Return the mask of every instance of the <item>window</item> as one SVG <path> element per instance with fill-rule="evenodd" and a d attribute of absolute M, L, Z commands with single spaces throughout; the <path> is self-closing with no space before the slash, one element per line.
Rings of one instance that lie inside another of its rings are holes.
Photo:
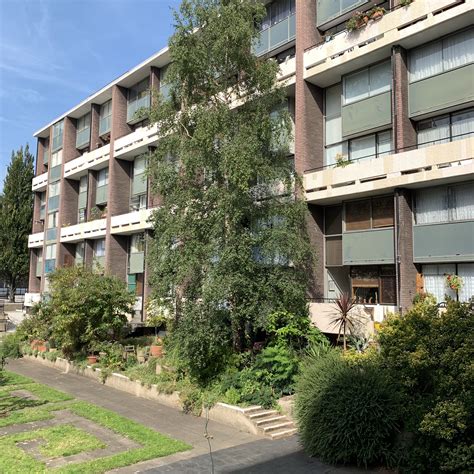
<path fill-rule="evenodd" d="M 58 211 L 51 213 L 48 214 L 48 218 L 47 227 L 48 229 L 55 228 L 57 227 L 58 223 Z"/>
<path fill-rule="evenodd" d="M 51 154 L 51 167 L 53 167 L 61 165 L 62 161 L 62 150 L 60 150 Z"/>
<path fill-rule="evenodd" d="M 417 191 L 415 199 L 415 216 L 416 224 L 430 224 L 474 219 L 474 183 L 470 183 L 451 186 L 446 186 L 424 189 Z"/>
<path fill-rule="evenodd" d="M 456 264 L 423 265 L 422 269 L 424 280 L 424 291 L 433 294 L 439 303 L 445 301 L 447 297 L 467 303 L 474 294 L 474 263 L 460 263 Z M 446 285 L 446 276 L 449 274 L 456 274 L 462 278 L 463 282 L 462 288 L 457 293 Z"/>
<path fill-rule="evenodd" d="M 395 266 L 358 266 L 350 268 L 350 274 L 352 290 L 352 294 L 358 303 L 363 304 L 396 304 Z"/>
<path fill-rule="evenodd" d="M 99 136 L 110 132 L 111 126 L 112 104 L 111 99 L 109 101 L 101 105 L 100 109 L 99 118 Z"/>
<path fill-rule="evenodd" d="M 80 179 L 79 188 L 79 193 L 86 193 L 88 188 L 88 179 L 87 174 L 86 176 L 82 176 Z"/>
<path fill-rule="evenodd" d="M 80 132 L 90 128 L 90 123 L 91 117 L 90 113 L 87 114 L 81 117 L 77 120 L 77 132 Z"/>
<path fill-rule="evenodd" d="M 418 122 L 417 127 L 417 137 L 418 147 L 421 148 L 434 145 L 467 138 L 474 135 L 474 108 L 463 110 L 463 111 L 432 118 Z"/>
<path fill-rule="evenodd" d="M 58 196 L 60 193 L 60 183 L 59 181 L 54 183 L 49 184 L 49 190 L 48 197 L 50 198 L 56 196 Z"/>
<path fill-rule="evenodd" d="M 57 244 L 53 244 L 51 245 L 47 245 L 46 248 L 46 259 L 48 260 L 55 259 L 56 257 L 56 252 Z"/>
<path fill-rule="evenodd" d="M 470 28 L 418 48 L 411 51 L 409 60 L 410 82 L 415 82 L 474 62 L 474 29 Z"/>
<path fill-rule="evenodd" d="M 94 252 L 94 256 L 97 257 L 104 257 L 105 255 L 105 239 L 100 239 L 95 241 Z"/>
<path fill-rule="evenodd" d="M 168 66 L 170 65 L 168 65 L 161 68 L 160 69 L 160 86 L 159 90 L 162 95 L 164 99 L 168 100 L 170 97 L 170 86 L 167 82 L 167 78 Z"/>
<path fill-rule="evenodd" d="M 103 170 L 98 171 L 97 178 L 97 187 L 99 187 L 104 186 L 108 184 L 108 168 L 101 169 Z"/>
<path fill-rule="evenodd" d="M 76 130 L 76 147 L 82 147 L 89 144 L 90 140 L 90 130 L 91 114 L 89 113 L 77 119 Z"/>
<path fill-rule="evenodd" d="M 394 211 L 393 196 L 382 196 L 369 199 L 349 202 L 345 203 L 345 231 L 353 231 L 374 229 L 379 228 L 390 227 L 394 225 Z"/>
<path fill-rule="evenodd" d="M 148 78 L 131 87 L 128 91 L 128 103 L 133 102 L 149 95 L 149 80 Z"/>
<path fill-rule="evenodd" d="M 292 15 L 296 12 L 296 0 L 277 0 L 266 6 L 267 13 L 265 17 L 262 21 L 261 30 L 265 30 L 270 27 L 284 20 L 288 17 Z"/>
<path fill-rule="evenodd" d="M 85 247 L 84 246 L 84 242 L 79 242 L 81 243 L 76 244 L 75 253 L 75 258 L 77 263 L 82 262 L 84 258 Z"/>
<path fill-rule="evenodd" d="M 63 144 L 63 132 L 64 122 L 63 120 L 53 125 L 52 140 L 52 151 L 55 151 L 61 148 Z"/>
<path fill-rule="evenodd" d="M 342 256 L 342 206 L 330 206 L 325 208 L 324 213 L 324 228 L 326 247 L 325 261 L 327 266 L 339 266 L 343 265 Z"/>
<path fill-rule="evenodd" d="M 142 195 L 133 196 L 131 197 L 130 208 L 131 211 L 136 211 L 142 209 L 146 209 L 147 207 L 147 203 L 146 194 L 140 194 Z"/>
<path fill-rule="evenodd" d="M 81 223 L 86 221 L 86 209 L 84 208 L 80 208 L 78 211 L 78 222 Z"/>
<path fill-rule="evenodd" d="M 391 64 L 389 60 L 382 63 L 377 64 L 358 72 L 349 75 L 345 77 L 343 82 L 344 86 L 344 104 L 346 105 L 391 90 Z"/>
<path fill-rule="evenodd" d="M 141 234 L 134 234 L 131 236 L 130 243 L 130 253 L 139 253 L 144 252 L 145 242 L 144 233 L 139 233 Z"/>

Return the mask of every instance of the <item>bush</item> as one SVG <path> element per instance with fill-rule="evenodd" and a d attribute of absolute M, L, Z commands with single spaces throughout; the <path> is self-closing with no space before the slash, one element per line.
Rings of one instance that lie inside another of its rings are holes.
<path fill-rule="evenodd" d="M 11 333 L 4 336 L 0 341 L 0 357 L 2 360 L 9 359 L 15 359 L 21 357 L 20 345 L 21 341 L 19 336 L 15 333 Z"/>
<path fill-rule="evenodd" d="M 374 363 L 368 362 L 350 363 L 342 358 L 338 351 L 330 350 L 318 357 L 308 357 L 302 364 L 301 374 L 298 379 L 296 394 L 296 416 L 304 449 L 312 456 L 317 456 L 330 463 L 354 463 L 365 466 L 387 462 L 392 458 L 400 422 L 400 409 L 399 400 L 394 389 Z"/>
<path fill-rule="evenodd" d="M 401 381 L 401 390 L 405 399 L 405 430 L 411 434 L 405 446 L 406 458 L 402 467 L 411 472 L 474 472 L 474 365 L 474 315 L 468 305 L 450 301 L 444 313 L 439 314 L 437 307 L 428 299 L 415 306 L 402 317 L 393 317 L 384 326 L 379 335 L 381 349 L 380 358 L 384 368 L 395 379 Z"/>

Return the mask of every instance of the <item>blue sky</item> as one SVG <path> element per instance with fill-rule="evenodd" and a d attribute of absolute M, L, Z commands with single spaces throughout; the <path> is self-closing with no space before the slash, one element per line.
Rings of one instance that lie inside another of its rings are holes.
<path fill-rule="evenodd" d="M 10 160 L 12 150 L 29 143 L 31 152 L 36 153 L 36 141 L 32 135 L 38 129 L 123 73 L 165 46 L 172 31 L 172 9 L 179 7 L 179 0 L 0 0 L 0 191 L 2 188 L 7 166 Z"/>

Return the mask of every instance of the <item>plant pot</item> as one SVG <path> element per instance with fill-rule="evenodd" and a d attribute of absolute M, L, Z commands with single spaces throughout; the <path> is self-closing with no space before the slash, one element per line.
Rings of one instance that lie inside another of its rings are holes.
<path fill-rule="evenodd" d="M 162 357 L 163 355 L 163 346 L 153 345 L 150 348 L 150 355 L 153 357 Z"/>
<path fill-rule="evenodd" d="M 88 356 L 87 357 L 87 361 L 89 365 L 92 365 L 97 363 L 98 359 L 98 357 L 94 355 L 90 355 Z"/>
<path fill-rule="evenodd" d="M 365 15 L 362 20 L 363 20 L 363 22 L 365 25 L 368 24 L 368 23 L 370 19 L 368 15 Z"/>
<path fill-rule="evenodd" d="M 47 348 L 45 344 L 39 344 L 37 347 L 38 352 L 45 353 L 43 352 L 47 352 Z"/>
<path fill-rule="evenodd" d="M 374 12 L 371 17 L 372 20 L 378 20 L 382 18 L 384 14 L 383 12 L 379 11 L 378 12 Z"/>

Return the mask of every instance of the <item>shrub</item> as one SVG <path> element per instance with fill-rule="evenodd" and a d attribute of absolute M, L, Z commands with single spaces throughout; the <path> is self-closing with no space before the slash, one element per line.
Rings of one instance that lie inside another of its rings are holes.
<path fill-rule="evenodd" d="M 384 369 L 400 382 L 405 401 L 405 430 L 411 434 L 405 446 L 406 458 L 403 466 L 407 471 L 426 472 L 470 472 L 474 471 L 474 374 L 473 366 L 474 354 L 474 315 L 467 304 L 449 301 L 445 312 L 440 314 L 437 307 L 428 299 L 415 306 L 402 317 L 392 317 L 382 328 L 379 335 L 381 349 L 380 356 Z"/>
<path fill-rule="evenodd" d="M 400 422 L 400 414 L 399 401 L 394 390 L 374 364 L 368 362 L 352 364 L 343 359 L 338 351 L 331 350 L 317 358 L 309 357 L 303 362 L 300 376 L 297 383 L 296 398 L 296 416 L 304 449 L 312 456 L 317 456 L 330 463 L 355 463 L 365 466 L 388 461 L 392 456 Z"/>
<path fill-rule="evenodd" d="M 15 359 L 21 357 L 20 344 L 21 341 L 19 337 L 16 333 L 12 333 L 4 336 L 0 341 L 0 357 L 2 360 L 9 359 Z"/>

